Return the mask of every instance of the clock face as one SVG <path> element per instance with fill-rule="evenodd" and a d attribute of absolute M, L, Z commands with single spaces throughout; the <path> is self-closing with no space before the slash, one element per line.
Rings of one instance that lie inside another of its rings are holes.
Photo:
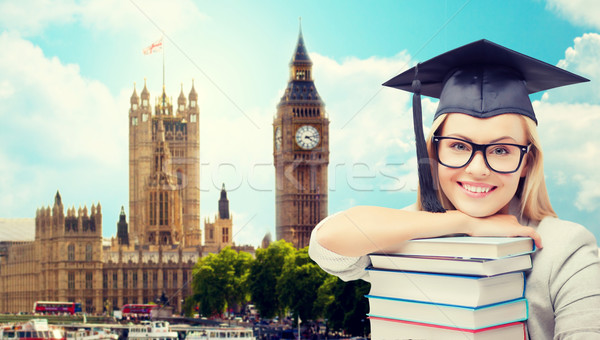
<path fill-rule="evenodd" d="M 320 135 L 315 127 L 308 125 L 304 125 L 299 128 L 296 132 L 295 138 L 298 145 L 303 149 L 308 150 L 312 149 L 318 145 L 320 139 Z"/>
<path fill-rule="evenodd" d="M 276 149 L 276 150 L 280 150 L 282 142 L 282 135 L 281 128 L 279 127 L 277 127 L 275 131 L 274 141 Z"/>

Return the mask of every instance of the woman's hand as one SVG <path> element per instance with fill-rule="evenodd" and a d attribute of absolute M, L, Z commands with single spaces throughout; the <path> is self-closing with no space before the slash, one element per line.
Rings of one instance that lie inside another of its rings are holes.
<path fill-rule="evenodd" d="M 518 236 L 529 237 L 533 239 L 537 248 L 542 248 L 542 243 L 541 238 L 534 228 L 521 225 L 515 216 L 507 214 L 498 214 L 486 217 L 472 217 L 456 210 L 454 211 L 447 211 L 449 212 L 459 214 L 463 214 L 467 219 L 467 234 L 471 236 L 492 236 L 511 237 Z"/>

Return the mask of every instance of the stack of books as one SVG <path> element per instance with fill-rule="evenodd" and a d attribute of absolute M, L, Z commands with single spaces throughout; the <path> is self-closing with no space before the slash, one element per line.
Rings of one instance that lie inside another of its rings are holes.
<path fill-rule="evenodd" d="M 369 254 L 373 266 L 368 268 L 371 281 L 371 289 L 368 297 L 370 306 L 371 338 L 375 340 L 408 339 L 459 339 L 486 340 L 527 339 L 526 322 L 528 315 L 528 306 L 525 297 L 525 273 L 532 265 L 530 254 L 536 249 L 533 240 L 525 237 L 466 237 L 458 236 L 411 240 L 396 254 Z"/>

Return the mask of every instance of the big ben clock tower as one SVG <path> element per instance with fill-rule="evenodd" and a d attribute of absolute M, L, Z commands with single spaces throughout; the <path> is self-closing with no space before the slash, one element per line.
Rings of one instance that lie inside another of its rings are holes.
<path fill-rule="evenodd" d="M 308 246 L 311 232 L 317 223 L 327 215 L 327 183 L 329 156 L 329 120 L 325 111 L 325 106 L 316 89 L 312 75 L 312 62 L 309 57 L 305 46 L 301 30 L 295 52 L 290 63 L 290 80 L 277 108 L 277 114 L 273 123 L 274 151 L 274 163 L 276 174 L 276 229 L 277 239 L 284 239 L 292 243 L 297 248 Z"/>

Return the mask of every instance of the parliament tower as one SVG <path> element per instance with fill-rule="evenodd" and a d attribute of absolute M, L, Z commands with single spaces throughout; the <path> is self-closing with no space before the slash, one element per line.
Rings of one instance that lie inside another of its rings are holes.
<path fill-rule="evenodd" d="M 314 84 L 312 73 L 312 62 L 309 57 L 300 28 L 296 50 L 290 63 L 290 78 L 286 89 L 277 107 L 277 114 L 273 122 L 274 152 L 274 163 L 276 175 L 276 237 L 291 242 L 297 248 L 308 246 L 311 232 L 317 223 L 327 215 L 327 183 L 329 156 L 329 121 L 325 109 L 325 105 L 320 97 Z"/>
<path fill-rule="evenodd" d="M 135 89 L 130 99 L 129 128 L 129 213 L 130 241 L 142 245 L 178 245 L 184 247 L 200 246 L 201 240 L 199 205 L 200 200 L 199 179 L 199 118 L 198 97 L 193 84 L 187 100 L 183 92 L 183 84 L 174 109 L 171 98 L 167 97 L 164 86 L 161 96 L 155 99 L 154 107 L 150 103 L 150 94 L 145 84 L 139 98 Z"/>

